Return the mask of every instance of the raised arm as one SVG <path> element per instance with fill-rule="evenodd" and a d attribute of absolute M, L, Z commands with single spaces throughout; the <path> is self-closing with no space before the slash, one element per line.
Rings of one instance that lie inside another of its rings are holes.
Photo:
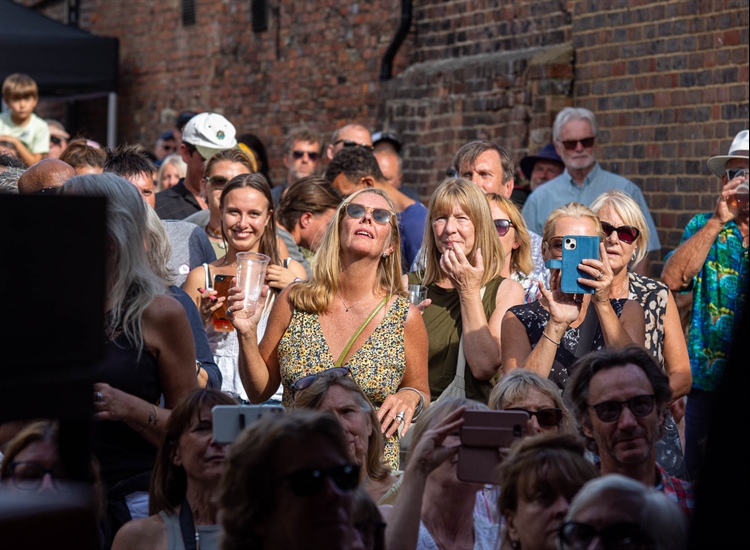
<path fill-rule="evenodd" d="M 672 399 L 676 400 L 688 394 L 692 385 L 692 377 L 688 353 L 677 306 L 673 294 L 669 292 L 666 315 L 665 314 L 663 353 L 665 370 L 669 378 L 670 386 L 673 392 Z"/>

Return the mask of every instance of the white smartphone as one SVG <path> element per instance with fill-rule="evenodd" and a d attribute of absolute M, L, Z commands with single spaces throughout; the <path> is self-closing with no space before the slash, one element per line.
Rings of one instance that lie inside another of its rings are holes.
<path fill-rule="evenodd" d="M 212 408 L 214 441 L 218 443 L 231 443 L 235 440 L 242 430 L 258 419 L 272 415 L 284 414 L 285 410 L 283 406 L 249 405 L 217 405 Z"/>

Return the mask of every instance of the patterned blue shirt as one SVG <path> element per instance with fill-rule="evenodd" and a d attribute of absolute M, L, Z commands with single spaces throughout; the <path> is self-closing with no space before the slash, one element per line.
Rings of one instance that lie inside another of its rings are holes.
<path fill-rule="evenodd" d="M 722 229 L 709 251 L 702 268 L 685 291 L 693 291 L 692 317 L 688 340 L 688 346 L 694 387 L 707 391 L 716 391 L 724 369 L 727 363 L 735 335 L 735 321 L 739 322 L 746 300 L 748 281 L 748 248 L 743 247 L 743 238 L 737 224 L 731 220 Z M 683 243 L 700 230 L 712 216 L 712 212 L 695 215 L 686 228 L 682 239 Z"/>
<path fill-rule="evenodd" d="M 602 169 L 597 162 L 591 171 L 586 177 L 582 186 L 576 184 L 566 169 L 562 174 L 541 186 L 529 195 L 523 207 L 522 214 L 529 230 L 542 235 L 545 222 L 552 211 L 570 202 L 577 202 L 588 206 L 601 194 L 612 189 L 619 189 L 631 197 L 639 205 L 646 220 L 650 232 L 648 247 L 649 251 L 661 249 L 661 244 L 650 212 L 640 189 L 628 179 Z"/>

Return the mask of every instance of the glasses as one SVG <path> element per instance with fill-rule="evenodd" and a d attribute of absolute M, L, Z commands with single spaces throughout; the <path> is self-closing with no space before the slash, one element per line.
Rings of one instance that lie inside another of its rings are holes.
<path fill-rule="evenodd" d="M 625 401 L 606 401 L 590 407 L 595 410 L 596 414 L 600 421 L 607 423 L 616 422 L 620 417 L 623 405 L 626 405 L 634 416 L 639 417 L 643 417 L 647 416 L 654 410 L 655 402 L 655 395 L 640 395 Z"/>
<path fill-rule="evenodd" d="M 393 215 L 393 214 L 390 210 L 379 208 L 370 208 L 354 203 L 348 203 L 345 208 L 346 213 L 350 218 L 359 219 L 364 217 L 366 212 L 370 212 L 372 219 L 379 224 L 384 225 L 388 223 Z"/>
<path fill-rule="evenodd" d="M 575 522 L 567 522 L 562 524 L 559 531 L 559 541 L 563 550 L 583 550 L 590 547 L 591 542 L 598 537 L 602 547 L 607 550 L 637 550 L 643 547 L 647 540 L 646 534 L 637 523 L 626 522 L 613 524 L 601 530 L 597 530 L 586 524 Z"/>
<path fill-rule="evenodd" d="M 227 177 L 218 175 L 205 178 L 206 182 L 210 184 L 213 188 L 219 190 L 223 189 L 226 184 L 230 181 Z"/>
<path fill-rule="evenodd" d="M 352 491 L 358 487 L 360 467 L 353 464 L 344 464 L 338 466 L 322 469 L 316 469 L 300 470 L 283 476 L 276 481 L 280 483 L 286 483 L 294 494 L 301 497 L 313 496 L 321 492 L 324 487 L 326 478 L 331 478 L 340 491 Z"/>
<path fill-rule="evenodd" d="M 37 490 L 40 486 L 45 475 L 49 473 L 53 481 L 61 479 L 65 477 L 62 465 L 58 465 L 53 468 L 48 469 L 38 462 L 32 461 L 15 461 L 10 464 L 9 471 L 9 475 L 12 479 L 14 486 L 19 489 L 33 491 Z M 55 486 L 57 489 L 57 484 L 55 481 Z"/>
<path fill-rule="evenodd" d="M 374 146 L 365 144 L 361 144 L 351 140 L 340 139 L 333 143 L 334 147 L 340 143 L 344 145 L 342 146 L 346 148 L 353 147 L 360 147 L 365 149 L 369 151 L 374 151 Z"/>
<path fill-rule="evenodd" d="M 578 140 L 570 140 L 560 141 L 566 150 L 571 151 L 575 150 L 580 142 L 583 148 L 591 148 L 594 144 L 596 138 L 594 135 L 593 137 L 589 137 Z"/>
<path fill-rule="evenodd" d="M 536 416 L 539 426 L 545 428 L 550 428 L 559 427 L 562 421 L 563 413 L 561 409 L 557 408 L 551 408 L 541 409 L 537 411 L 532 411 L 522 408 L 507 408 L 508 411 L 523 411 L 527 413 L 531 416 Z"/>
<path fill-rule="evenodd" d="M 329 374 L 336 376 L 345 376 L 349 374 L 350 370 L 348 367 L 336 367 L 330 369 L 309 375 L 299 379 L 291 385 L 292 396 L 294 396 L 295 392 L 305 389 L 312 385 L 316 381 L 319 376 Z"/>
<path fill-rule="evenodd" d="M 639 229 L 632 226 L 622 226 L 616 227 L 606 222 L 601 221 L 600 223 L 603 230 L 608 237 L 614 232 L 616 232 L 619 240 L 630 245 L 639 237 L 640 233 Z"/>
<path fill-rule="evenodd" d="M 58 146 L 59 146 L 63 143 L 62 142 L 61 138 L 54 136 L 50 136 L 50 142 L 55 145 Z"/>
<path fill-rule="evenodd" d="M 557 251 L 562 251 L 563 245 L 563 237 L 552 237 L 548 242 L 549 247 Z"/>
<path fill-rule="evenodd" d="M 732 168 L 726 170 L 726 174 L 729 181 L 738 177 L 746 177 L 748 174 L 748 168 Z"/>
<path fill-rule="evenodd" d="M 506 235 L 513 224 L 510 220 L 506 219 L 497 219 L 493 221 L 494 225 L 499 236 L 502 237 Z"/>
<path fill-rule="evenodd" d="M 317 152 L 312 152 L 295 150 L 292 153 L 293 158 L 296 160 L 301 160 L 306 154 L 310 160 L 310 161 L 314 162 L 318 160 L 321 155 Z"/>

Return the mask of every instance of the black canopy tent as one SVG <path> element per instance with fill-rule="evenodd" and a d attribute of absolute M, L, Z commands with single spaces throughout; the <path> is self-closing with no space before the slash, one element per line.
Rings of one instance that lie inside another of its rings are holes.
<path fill-rule="evenodd" d="M 108 95 L 107 146 L 114 147 L 116 128 L 116 110 L 119 57 L 118 39 L 102 37 L 60 23 L 24 7 L 11 0 L 0 0 L 0 80 L 4 80 L 8 75 L 18 72 L 29 74 L 38 83 L 40 96 L 47 98 L 72 99 L 85 99 Z"/>

